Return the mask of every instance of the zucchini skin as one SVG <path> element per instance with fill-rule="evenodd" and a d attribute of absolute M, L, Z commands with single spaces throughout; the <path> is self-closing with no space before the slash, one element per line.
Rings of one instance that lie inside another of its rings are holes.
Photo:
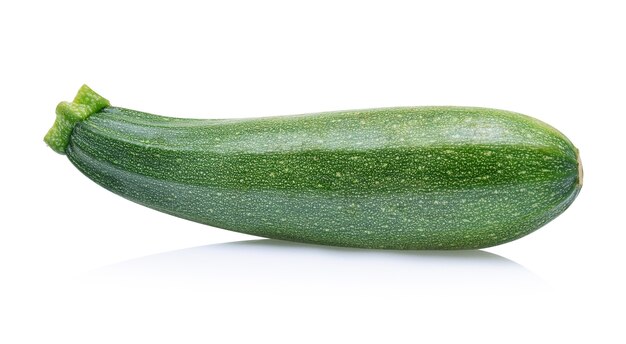
<path fill-rule="evenodd" d="M 130 200 L 166 213 L 208 225 L 269 238 L 338 246 L 392 249 L 476 249 L 502 244 L 529 234 L 561 214 L 575 199 L 583 183 L 577 150 L 567 138 L 551 127 L 533 118 L 502 110 L 461 107 L 413 107 L 357 110 L 291 116 L 222 120 L 203 120 L 165 117 L 107 105 L 74 125 L 65 153 L 81 172 L 105 188 Z"/>

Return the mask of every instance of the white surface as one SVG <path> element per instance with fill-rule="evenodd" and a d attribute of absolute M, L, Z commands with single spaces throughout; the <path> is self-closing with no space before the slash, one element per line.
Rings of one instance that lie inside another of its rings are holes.
<path fill-rule="evenodd" d="M 624 264 L 626 257 L 623 212 L 624 97 L 625 93 L 624 11 L 617 1 L 490 1 L 374 2 L 318 1 L 305 4 L 293 1 L 165 2 L 136 3 L 113 1 L 96 5 L 81 1 L 26 1 L 0 4 L 0 86 L 2 129 L 0 248 L 0 343 L 312 342 L 492 342 L 496 343 L 565 342 L 624 343 Z M 562 216 L 533 234 L 512 243 L 477 252 L 453 253 L 387 252 L 326 248 L 266 241 L 237 243 L 255 238 L 184 221 L 138 206 L 107 192 L 82 176 L 65 158 L 50 151 L 41 140 L 53 120 L 56 102 L 70 99 L 84 82 L 119 106 L 163 114 L 203 117 L 248 117 L 358 108 L 412 105 L 465 105 L 501 108 L 533 115 L 563 131 L 580 149 L 585 168 L 585 184 L 579 198 Z"/>

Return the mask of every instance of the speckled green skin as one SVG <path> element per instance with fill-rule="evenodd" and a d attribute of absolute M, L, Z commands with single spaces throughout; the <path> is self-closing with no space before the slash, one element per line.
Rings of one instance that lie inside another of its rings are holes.
<path fill-rule="evenodd" d="M 577 150 L 561 133 L 541 122 L 516 113 L 482 108 L 442 107 L 390 108 L 250 119 L 206 120 L 169 118 L 115 107 L 106 107 L 75 125 L 65 153 L 77 168 L 100 185 L 130 200 L 173 215 L 221 228 L 276 239 L 340 246 L 395 249 L 475 249 L 501 244 L 526 235 L 558 216 L 573 202 L 581 187 Z"/>

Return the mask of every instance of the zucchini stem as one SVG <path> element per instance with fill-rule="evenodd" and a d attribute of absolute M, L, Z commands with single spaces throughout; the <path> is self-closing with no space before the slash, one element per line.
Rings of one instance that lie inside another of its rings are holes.
<path fill-rule="evenodd" d="M 56 108 L 56 118 L 54 123 L 45 136 L 44 140 L 48 146 L 56 152 L 61 154 L 65 154 L 74 127 L 77 123 L 86 119 L 93 114 L 110 105 L 109 101 L 98 94 L 86 85 L 83 85 L 80 89 L 72 102 L 60 102 Z"/>

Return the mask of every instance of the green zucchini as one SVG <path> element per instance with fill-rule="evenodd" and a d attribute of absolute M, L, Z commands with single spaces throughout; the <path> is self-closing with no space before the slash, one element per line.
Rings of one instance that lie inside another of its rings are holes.
<path fill-rule="evenodd" d="M 175 216 L 221 228 L 276 239 L 339 246 L 394 249 L 473 249 L 498 245 L 527 235 L 562 213 L 575 199 L 582 185 L 582 169 L 577 150 L 565 136 L 546 124 L 530 117 L 507 111 L 467 107 L 407 107 L 359 110 L 261 118 L 200 120 L 166 117 L 110 106 L 109 102 L 84 85 L 72 103 L 62 102 L 57 108 L 57 119 L 44 139 L 52 149 L 67 156 L 82 173 L 105 188 L 132 201 Z"/>

